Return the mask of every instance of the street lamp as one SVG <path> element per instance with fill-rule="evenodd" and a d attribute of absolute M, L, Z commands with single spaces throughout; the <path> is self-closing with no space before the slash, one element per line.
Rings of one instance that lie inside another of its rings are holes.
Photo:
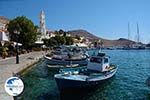
<path fill-rule="evenodd" d="M 19 52 L 18 48 L 19 50 L 18 41 L 20 32 L 16 30 L 13 32 L 17 35 L 17 39 L 16 43 L 17 41 L 16 46 L 16 64 L 19 64 Z"/>

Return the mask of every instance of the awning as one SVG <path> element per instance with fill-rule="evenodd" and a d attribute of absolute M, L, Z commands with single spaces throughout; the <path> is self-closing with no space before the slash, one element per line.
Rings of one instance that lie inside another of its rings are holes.
<path fill-rule="evenodd" d="M 44 42 L 42 41 L 36 41 L 35 44 L 44 44 Z"/>
<path fill-rule="evenodd" d="M 77 45 L 79 47 L 87 47 L 89 46 L 83 43 L 77 43 L 74 45 Z"/>

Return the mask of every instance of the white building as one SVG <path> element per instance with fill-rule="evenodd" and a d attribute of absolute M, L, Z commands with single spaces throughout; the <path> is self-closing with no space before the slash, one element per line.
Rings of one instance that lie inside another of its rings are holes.
<path fill-rule="evenodd" d="M 7 18 L 0 16 L 0 42 L 3 41 L 9 41 L 9 39 L 7 30 L 6 26 L 9 22 L 9 20 Z"/>
<path fill-rule="evenodd" d="M 6 26 L 9 22 L 9 19 L 6 18 L 2 16 L 0 16 L 0 30 L 6 30 Z"/>

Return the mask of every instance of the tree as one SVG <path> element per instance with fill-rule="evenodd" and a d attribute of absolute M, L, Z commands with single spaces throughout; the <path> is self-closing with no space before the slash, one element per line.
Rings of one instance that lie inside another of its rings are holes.
<path fill-rule="evenodd" d="M 11 41 L 13 41 L 17 42 L 22 43 L 23 47 L 26 48 L 26 49 L 34 44 L 37 38 L 37 26 L 34 25 L 33 22 L 24 16 L 20 16 L 22 17 L 18 17 L 14 19 L 9 22 L 7 30 L 9 31 Z"/>
<path fill-rule="evenodd" d="M 65 37 L 67 34 L 67 32 L 61 29 L 59 31 L 55 30 L 57 31 L 54 31 L 54 34 L 57 36 L 61 36 Z"/>
<path fill-rule="evenodd" d="M 43 39 L 42 40 L 47 47 L 49 44 L 49 39 L 45 39 L 47 38 Z"/>
<path fill-rule="evenodd" d="M 53 38 L 57 41 L 58 45 L 62 45 L 65 44 L 66 40 L 65 37 L 61 36 L 56 36 Z"/>
<path fill-rule="evenodd" d="M 65 32 L 61 29 L 58 31 L 60 35 L 63 35 Z"/>
<path fill-rule="evenodd" d="M 60 36 L 59 31 L 54 31 L 55 36 Z"/>
<path fill-rule="evenodd" d="M 53 46 L 51 47 L 55 46 L 59 46 L 58 45 L 57 39 L 56 41 L 54 37 L 53 37 L 49 39 L 48 42 L 48 46 Z"/>
<path fill-rule="evenodd" d="M 71 37 L 65 36 L 67 37 L 61 36 L 54 36 L 56 37 L 52 37 L 49 39 L 43 39 L 41 40 L 45 42 L 43 43 L 47 46 L 53 46 L 66 45 L 72 45 L 73 43 L 73 38 Z"/>
<path fill-rule="evenodd" d="M 80 40 L 81 40 L 80 36 L 79 35 L 75 35 L 75 39 Z"/>
<path fill-rule="evenodd" d="M 55 31 L 55 33 L 54 31 L 55 37 L 51 37 L 50 39 L 43 39 L 45 45 L 48 46 L 53 46 L 66 45 L 72 45 L 73 43 L 73 38 L 65 35 L 67 34 L 69 34 L 61 29 L 59 31 Z"/>
<path fill-rule="evenodd" d="M 7 47 L 2 47 L 2 58 L 5 59 L 8 55 L 8 51 L 7 53 L 8 49 Z"/>
<path fill-rule="evenodd" d="M 60 32 L 58 33 L 64 37 L 66 37 L 67 34 L 69 34 L 65 31 L 61 29 L 57 32 Z"/>
<path fill-rule="evenodd" d="M 99 40 L 98 42 L 98 46 L 102 47 L 104 43 L 103 44 L 103 40 Z"/>
<path fill-rule="evenodd" d="M 72 45 L 74 42 L 73 43 L 73 38 L 71 37 L 65 37 L 66 43 L 64 44 L 68 45 Z"/>

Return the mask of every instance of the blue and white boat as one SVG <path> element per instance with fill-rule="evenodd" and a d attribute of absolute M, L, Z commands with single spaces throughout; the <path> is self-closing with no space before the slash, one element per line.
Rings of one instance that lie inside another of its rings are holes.
<path fill-rule="evenodd" d="M 106 56 L 105 53 L 100 53 L 96 56 L 92 56 L 89 61 L 87 67 L 82 69 L 78 69 L 66 71 L 60 70 L 60 72 L 59 74 L 55 74 L 54 76 L 58 86 L 59 90 L 69 89 L 78 88 L 82 88 L 91 87 L 99 85 L 103 82 L 113 77 L 115 74 L 117 70 L 117 66 L 110 64 L 110 60 L 109 57 Z"/>

